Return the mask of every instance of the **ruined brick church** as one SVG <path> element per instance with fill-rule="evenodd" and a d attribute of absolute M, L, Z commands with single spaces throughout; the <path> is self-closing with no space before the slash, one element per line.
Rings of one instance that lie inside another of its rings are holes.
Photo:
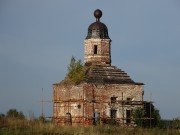
<path fill-rule="evenodd" d="M 98 9 L 94 11 L 94 15 L 97 20 L 89 26 L 87 35 L 84 42 L 84 65 L 87 69 L 86 74 L 86 79 L 77 85 L 59 83 L 53 84 L 53 117 L 55 122 L 59 125 L 87 125 L 100 124 L 100 125 L 113 123 L 118 125 L 122 125 L 133 124 L 132 117 L 132 111 L 137 107 L 143 107 L 143 96 L 144 92 L 143 88 L 144 84 L 135 82 L 130 78 L 127 73 L 120 69 L 116 67 L 111 65 L 111 40 L 108 33 L 108 29 L 106 25 L 100 21 L 102 14 L 101 10 Z"/>

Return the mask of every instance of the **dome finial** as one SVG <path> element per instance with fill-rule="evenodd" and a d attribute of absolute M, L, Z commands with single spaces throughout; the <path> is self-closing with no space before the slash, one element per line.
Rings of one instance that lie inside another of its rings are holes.
<path fill-rule="evenodd" d="M 102 11 L 100 9 L 96 9 L 94 12 L 94 16 L 96 17 L 96 21 L 100 21 L 100 19 L 102 15 Z"/>

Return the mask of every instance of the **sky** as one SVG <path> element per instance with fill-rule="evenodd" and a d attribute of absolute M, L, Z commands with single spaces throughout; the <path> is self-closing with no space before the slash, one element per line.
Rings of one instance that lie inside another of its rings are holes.
<path fill-rule="evenodd" d="M 145 90 L 144 100 L 153 100 L 156 108 L 159 109 L 162 119 L 171 119 L 180 117 L 180 109 L 179 105 L 180 101 L 180 0 L 115 0 L 111 1 L 107 0 L 90 1 L 80 0 L 14 0 L 1 0 L 0 3 L 0 113 L 6 113 L 10 108 L 15 108 L 19 111 L 23 111 L 27 117 L 33 113 L 36 118 L 42 114 L 42 105 L 40 101 L 42 100 L 42 87 L 43 89 L 43 101 L 52 101 L 52 97 L 53 91 L 52 84 L 59 82 L 66 76 L 68 65 L 72 56 L 83 61 L 84 57 L 84 40 L 87 35 L 88 26 L 95 21 L 93 14 L 94 10 L 101 9 L 103 13 L 101 20 L 108 27 L 109 35 L 112 41 L 111 48 L 111 53 L 112 65 L 124 70 L 136 82 L 140 82 L 144 83 L 144 92 Z M 46 117 L 52 116 L 52 102 L 43 102 L 43 111 Z"/>

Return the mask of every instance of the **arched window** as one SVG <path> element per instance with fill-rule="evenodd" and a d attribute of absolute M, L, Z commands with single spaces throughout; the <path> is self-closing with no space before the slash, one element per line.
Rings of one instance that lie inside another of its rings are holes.
<path fill-rule="evenodd" d="M 65 124 L 68 125 L 72 125 L 72 122 L 71 113 L 67 112 L 69 113 L 66 113 L 65 118 Z"/>

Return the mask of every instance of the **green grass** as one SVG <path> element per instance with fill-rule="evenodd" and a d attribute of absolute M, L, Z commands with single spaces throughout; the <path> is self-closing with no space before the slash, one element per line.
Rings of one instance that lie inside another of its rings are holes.
<path fill-rule="evenodd" d="M 131 129 L 123 128 L 115 126 L 87 126 L 89 127 L 75 126 L 70 127 L 66 126 L 62 126 L 60 127 L 51 122 L 44 122 L 36 120 L 27 120 L 8 118 L 10 119 L 5 119 L 0 121 L 0 135 L 180 135 L 180 130 L 168 129 L 160 129 L 156 128 L 150 129 L 137 128 Z"/>

